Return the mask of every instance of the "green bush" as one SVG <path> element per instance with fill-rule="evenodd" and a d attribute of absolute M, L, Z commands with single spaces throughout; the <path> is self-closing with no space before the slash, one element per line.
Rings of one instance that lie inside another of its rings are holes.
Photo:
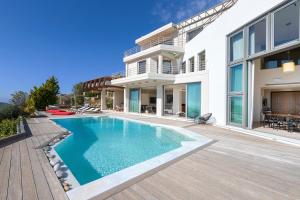
<path fill-rule="evenodd" d="M 21 112 L 19 108 L 16 106 L 11 105 L 7 106 L 0 111 L 0 121 L 6 119 L 15 119 L 19 117 L 17 116 L 19 116 Z"/>
<path fill-rule="evenodd" d="M 0 138 L 7 137 L 13 135 L 17 133 L 17 127 L 19 120 L 20 119 L 5 119 L 1 121 L 0 122 Z"/>

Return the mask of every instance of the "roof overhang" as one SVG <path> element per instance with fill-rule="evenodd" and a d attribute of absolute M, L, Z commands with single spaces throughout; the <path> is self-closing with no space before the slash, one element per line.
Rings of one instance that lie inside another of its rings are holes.
<path fill-rule="evenodd" d="M 130 77 L 123 78 L 119 79 L 116 79 L 112 81 L 112 85 L 117 86 L 137 87 L 146 87 L 155 86 L 161 84 L 170 84 L 174 83 L 175 77 L 175 75 L 169 74 L 161 74 L 145 73 L 147 74 L 142 74 Z"/>
<path fill-rule="evenodd" d="M 172 23 L 170 23 L 166 25 L 153 31 L 148 34 L 141 37 L 137 39 L 136 39 L 135 43 L 139 45 L 144 45 L 142 44 L 149 42 L 147 41 L 152 40 L 156 38 L 157 37 L 161 37 L 161 36 L 170 34 L 176 31 L 176 25 Z"/>

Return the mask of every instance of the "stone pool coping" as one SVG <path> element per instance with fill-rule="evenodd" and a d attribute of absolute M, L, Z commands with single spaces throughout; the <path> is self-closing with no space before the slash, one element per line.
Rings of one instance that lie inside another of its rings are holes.
<path fill-rule="evenodd" d="M 83 185 L 78 186 L 67 192 L 66 193 L 70 200 L 81 200 L 97 198 L 98 199 L 104 199 L 112 195 L 145 178 L 146 177 L 155 173 L 177 161 L 213 143 L 215 141 L 183 128 L 173 126 L 165 125 L 154 123 L 150 123 L 138 120 L 126 118 L 126 117 L 115 116 L 107 114 L 109 115 L 87 116 L 80 116 L 66 117 L 69 118 L 83 118 L 87 117 L 92 118 L 107 117 L 120 119 L 145 124 L 152 126 L 157 126 L 174 130 L 180 134 L 187 136 L 195 141 L 185 141 L 181 143 L 182 145 L 181 147 L 145 161 L 119 171 L 104 177 Z M 65 118 L 50 118 L 53 119 L 67 119 Z M 70 170 L 68 172 L 73 178 L 73 176 Z M 56 122 L 50 120 L 54 123 Z"/>

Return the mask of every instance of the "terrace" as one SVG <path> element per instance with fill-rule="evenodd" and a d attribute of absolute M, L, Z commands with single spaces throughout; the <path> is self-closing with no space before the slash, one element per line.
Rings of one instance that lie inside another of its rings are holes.
<path fill-rule="evenodd" d="M 213 139 L 215 143 L 195 152 L 155 173 L 148 175 L 144 179 L 115 192 L 109 199 L 190 199 L 214 199 L 218 198 L 235 199 L 299 199 L 300 193 L 298 189 L 300 185 L 300 167 L 299 148 L 294 146 L 284 144 L 239 133 L 232 131 L 211 126 L 200 126 L 187 122 L 137 116 L 138 115 L 119 114 L 113 113 L 116 115 L 147 122 L 171 125 L 182 127 Z M 32 134 L 24 140 L 20 140 L 10 144 L 3 144 L 0 148 L 0 172 L 1 180 L 0 194 L 1 199 L 68 199 L 47 159 L 40 146 L 62 132 L 62 130 L 45 118 L 29 119 L 28 124 Z"/>

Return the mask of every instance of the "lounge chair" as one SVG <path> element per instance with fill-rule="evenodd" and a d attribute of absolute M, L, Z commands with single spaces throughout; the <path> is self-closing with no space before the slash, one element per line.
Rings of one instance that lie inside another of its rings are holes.
<path fill-rule="evenodd" d="M 101 111 L 101 109 L 99 108 L 92 108 L 88 110 L 83 113 L 100 113 Z"/>
<path fill-rule="evenodd" d="M 213 113 L 207 113 L 207 114 L 200 116 L 199 116 L 195 118 L 195 123 L 200 124 L 207 124 L 208 120 L 211 118 L 212 114 Z"/>
<path fill-rule="evenodd" d="M 90 109 L 92 108 L 88 107 L 85 107 L 87 108 L 84 108 L 78 111 L 77 113 L 81 113 L 81 114 Z"/>

